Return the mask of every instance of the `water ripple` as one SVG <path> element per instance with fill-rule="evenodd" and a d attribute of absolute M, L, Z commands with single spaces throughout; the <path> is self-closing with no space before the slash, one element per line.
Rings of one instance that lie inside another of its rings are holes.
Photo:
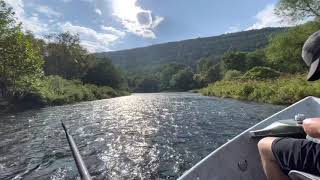
<path fill-rule="evenodd" d="M 135 94 L 130 96 L 57 107 L 52 107 L 4 116 L 0 117 L 0 179 L 51 179 L 55 180 L 68 179 L 77 179 L 79 176 L 61 126 L 60 119 L 65 122 L 74 138 L 88 167 L 90 173 L 94 179 L 175 179 L 213 150 L 245 129 L 279 110 L 284 107 L 256 103 L 242 102 L 234 100 L 200 96 L 196 94 L 184 93 L 157 93 L 155 94 Z"/>

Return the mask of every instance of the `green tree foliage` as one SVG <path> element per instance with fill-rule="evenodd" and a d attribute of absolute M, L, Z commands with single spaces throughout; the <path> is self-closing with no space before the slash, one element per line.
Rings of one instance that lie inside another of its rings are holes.
<path fill-rule="evenodd" d="M 243 74 L 242 72 L 235 70 L 228 70 L 224 75 L 223 80 L 235 80 L 240 78 Z"/>
<path fill-rule="evenodd" d="M 310 22 L 296 27 L 291 28 L 287 31 L 276 35 L 272 37 L 268 46 L 266 50 L 266 54 L 268 62 L 273 68 L 279 71 L 284 72 L 294 73 L 299 72 L 305 72 L 307 68 L 302 59 L 301 54 L 302 48 L 304 43 L 309 36 L 315 32 L 320 29 L 320 24 L 319 20 L 314 22 Z"/>
<path fill-rule="evenodd" d="M 152 92 L 156 92 L 160 91 L 160 84 L 159 79 L 158 81 L 155 77 L 149 76 L 151 77 L 145 77 L 144 79 L 140 79 L 137 84 L 135 90 L 137 92 L 145 92 L 149 93 Z"/>
<path fill-rule="evenodd" d="M 150 46 L 142 48 L 138 48 L 127 50 L 118 51 L 103 53 L 98 53 L 96 57 L 102 57 L 106 56 L 111 58 L 116 65 L 120 65 L 123 69 L 129 72 L 139 72 L 146 71 L 146 67 L 149 69 L 153 69 L 153 74 L 158 69 L 153 67 L 161 67 L 167 64 L 174 62 L 189 66 L 195 70 L 199 59 L 206 57 L 210 58 L 214 64 L 219 63 L 222 55 L 228 50 L 249 52 L 261 48 L 263 48 L 267 45 L 270 34 L 285 30 L 282 28 L 264 28 L 266 29 L 255 30 L 226 34 L 218 36 L 204 38 L 200 38 L 176 42 L 172 42 L 168 43 Z M 144 66 L 137 66 L 138 63 Z"/>
<path fill-rule="evenodd" d="M 24 35 L 21 30 L 20 25 L 16 25 L 11 8 L 8 8 L 5 3 L 1 0 L 0 3 L 0 61 L 0 86 L 1 92 L 3 96 L 10 95 L 6 93 L 14 93 L 17 87 L 16 86 L 17 81 L 21 80 L 23 77 L 28 76 L 31 81 L 34 77 L 38 77 L 42 75 L 42 69 L 43 61 L 37 49 L 35 49 L 31 43 L 30 38 Z"/>
<path fill-rule="evenodd" d="M 260 66 L 265 66 L 267 61 L 266 59 L 266 55 L 264 49 L 258 49 L 258 50 L 251 52 L 249 52 L 246 56 L 246 69 L 252 69 L 253 67 Z"/>
<path fill-rule="evenodd" d="M 320 16 L 320 0 L 280 0 L 277 5 L 276 12 L 279 15 L 286 17 L 288 17 L 294 20 L 302 20 L 309 17 L 314 17 L 319 18 Z"/>
<path fill-rule="evenodd" d="M 211 59 L 209 58 L 204 58 L 200 60 L 197 65 L 197 72 L 203 73 L 208 71 L 213 65 L 213 63 Z"/>
<path fill-rule="evenodd" d="M 94 63 L 94 55 L 88 54 L 87 50 L 83 48 L 80 44 L 80 40 L 78 35 L 73 35 L 67 32 L 55 35 L 48 36 L 49 42 L 46 46 L 45 59 L 45 71 L 46 75 L 58 75 L 63 77 L 67 79 L 79 79 L 84 76 L 86 72 Z"/>
<path fill-rule="evenodd" d="M 261 80 L 264 79 L 273 79 L 281 77 L 279 72 L 268 67 L 264 67 L 258 66 L 253 68 L 247 72 L 242 76 L 242 79 Z"/>
<path fill-rule="evenodd" d="M 124 80 L 123 74 L 119 68 L 115 67 L 112 63 L 110 59 L 105 58 L 103 59 L 99 59 L 96 65 L 95 65 L 90 69 L 88 70 L 87 74 L 83 78 L 85 83 L 93 84 L 101 86 L 109 86 L 113 88 L 119 89 L 123 86 Z"/>
<path fill-rule="evenodd" d="M 177 73 L 178 71 L 186 68 L 186 66 L 181 64 L 172 63 L 170 64 L 166 64 L 161 71 L 160 75 L 161 89 L 166 90 L 170 89 L 170 80 L 171 80 L 173 75 Z"/>
<path fill-rule="evenodd" d="M 206 84 L 212 83 L 222 79 L 222 75 L 221 68 L 220 64 L 216 64 L 218 65 L 211 66 L 207 71 L 206 73 L 205 71 L 205 78 L 204 76 Z"/>
<path fill-rule="evenodd" d="M 221 68 L 221 64 L 218 64 L 214 65 L 210 59 L 202 59 L 197 66 L 197 75 L 196 73 L 193 77 L 194 82 L 194 86 L 197 88 L 203 87 L 209 84 L 210 83 L 215 82 L 222 79 L 223 74 Z"/>
<path fill-rule="evenodd" d="M 170 81 L 170 85 L 172 89 L 181 90 L 189 90 L 193 88 L 194 87 L 194 83 L 193 78 L 194 74 L 191 69 L 192 68 L 187 68 L 180 70 L 175 74 L 172 77 Z"/>
<path fill-rule="evenodd" d="M 246 53 L 242 52 L 234 51 L 236 52 L 230 51 L 228 51 L 223 55 L 221 59 L 222 59 L 222 64 L 224 71 L 231 70 L 245 71 L 246 69 Z"/>
<path fill-rule="evenodd" d="M 193 78 L 195 85 L 194 83 L 195 88 L 201 88 L 206 86 L 207 84 L 205 78 L 201 73 L 196 73 L 198 74 L 194 74 Z"/>

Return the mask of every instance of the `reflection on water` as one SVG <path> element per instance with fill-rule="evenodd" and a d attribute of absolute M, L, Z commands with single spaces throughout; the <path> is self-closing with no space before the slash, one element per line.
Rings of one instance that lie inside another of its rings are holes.
<path fill-rule="evenodd" d="M 135 94 L 131 96 L 117 98 L 57 107 L 53 107 L 10 115 L 0 117 L 0 179 L 73 179 L 79 176 L 59 120 L 63 120 L 69 129 L 75 140 L 92 176 L 96 179 L 175 179 L 185 171 L 216 148 L 245 129 L 279 110 L 284 107 L 264 104 L 248 103 L 234 100 L 206 97 L 188 93 L 159 93 L 155 94 Z"/>

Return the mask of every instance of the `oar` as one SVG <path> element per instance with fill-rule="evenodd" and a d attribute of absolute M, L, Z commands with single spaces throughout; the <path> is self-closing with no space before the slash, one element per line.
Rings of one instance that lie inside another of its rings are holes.
<path fill-rule="evenodd" d="M 73 155 L 73 157 L 75 161 L 77 168 L 82 180 L 91 180 L 91 177 L 81 156 L 76 144 L 74 141 L 74 140 L 70 134 L 69 135 L 68 131 L 63 122 L 61 122 L 67 138 L 69 145 Z"/>

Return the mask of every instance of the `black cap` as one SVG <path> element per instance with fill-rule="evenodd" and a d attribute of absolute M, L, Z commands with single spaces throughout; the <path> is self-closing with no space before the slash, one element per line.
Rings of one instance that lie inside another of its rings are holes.
<path fill-rule="evenodd" d="M 320 79 L 320 31 L 317 31 L 308 38 L 303 47 L 302 53 L 302 57 L 306 64 L 310 67 L 309 72 L 307 78 L 308 81 L 314 81 Z"/>

